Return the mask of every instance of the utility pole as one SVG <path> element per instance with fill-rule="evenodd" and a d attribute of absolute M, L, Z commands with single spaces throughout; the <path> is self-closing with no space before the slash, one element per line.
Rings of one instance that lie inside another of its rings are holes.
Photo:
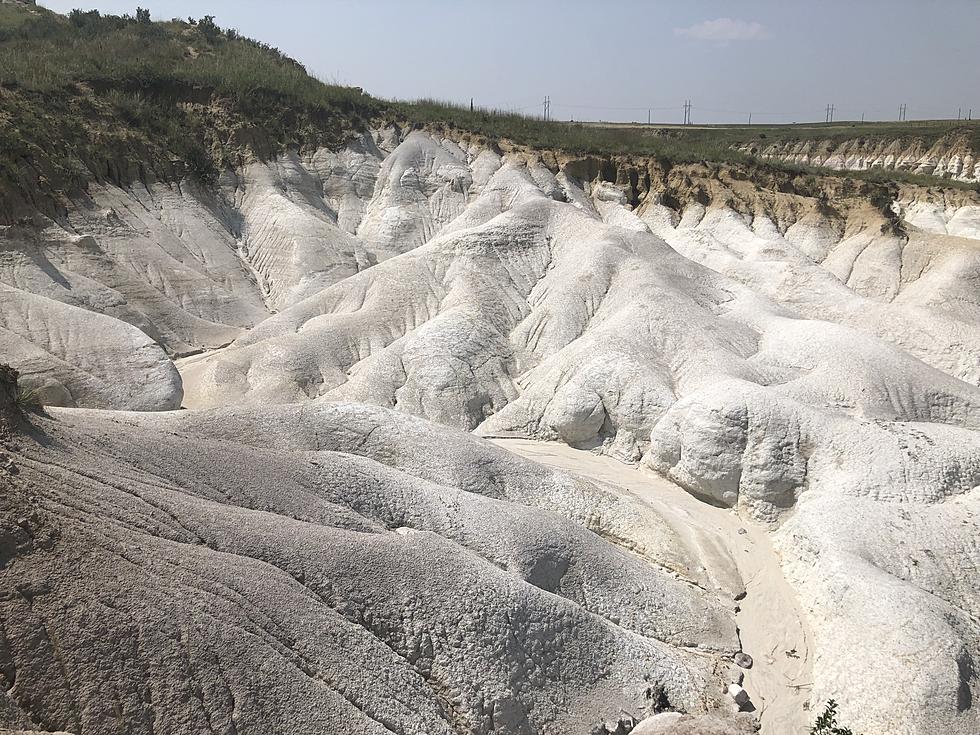
<path fill-rule="evenodd" d="M 651 116 L 652 110 L 650 109 L 648 109 L 648 120 L 647 124 L 649 125 L 651 124 L 652 116 L 652 114 Z"/>
<path fill-rule="evenodd" d="M 748 125 L 751 125 L 752 123 L 752 114 L 750 111 L 748 114 Z"/>
<path fill-rule="evenodd" d="M 827 123 L 833 122 L 833 119 L 835 110 L 835 106 L 832 104 L 828 104 L 826 108 L 826 112 L 825 121 Z"/>
<path fill-rule="evenodd" d="M 685 100 L 684 107 L 684 125 L 691 125 L 691 111 L 692 105 L 690 100 Z"/>
<path fill-rule="evenodd" d="M 862 112 L 861 121 L 862 125 L 865 121 L 865 114 L 866 113 Z"/>
<path fill-rule="evenodd" d="M 470 104 L 470 112 L 472 113 L 474 110 L 474 98 L 471 97 Z"/>
<path fill-rule="evenodd" d="M 543 103 L 543 118 L 547 121 L 551 119 L 551 105 L 550 96 L 545 96 Z"/>
<path fill-rule="evenodd" d="M 900 104 L 899 113 L 899 121 L 906 121 L 907 117 L 907 104 Z"/>
<path fill-rule="evenodd" d="M 962 108 L 958 108 L 957 121 L 961 120 L 962 110 Z"/>

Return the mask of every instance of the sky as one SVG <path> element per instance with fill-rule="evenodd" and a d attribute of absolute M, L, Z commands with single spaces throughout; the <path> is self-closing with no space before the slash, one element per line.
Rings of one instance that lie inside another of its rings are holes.
<path fill-rule="evenodd" d="M 980 119 L 980 0 L 496 0 L 351 0 L 254 2 L 222 0 L 142 0 L 156 19 L 214 14 L 217 23 L 279 47 L 322 79 L 360 87 L 377 96 L 402 99 L 434 98 L 541 114 L 543 97 L 550 96 L 553 119 L 629 121 L 654 122 L 681 122 L 684 102 L 690 99 L 693 123 L 752 121 L 760 123 L 824 121 L 828 103 L 835 106 L 835 120 L 897 119 L 899 105 L 907 105 L 907 119 L 966 116 L 968 108 Z M 75 8 L 134 14 L 135 2 L 112 0 L 40 0 L 39 4 L 63 13 Z"/>

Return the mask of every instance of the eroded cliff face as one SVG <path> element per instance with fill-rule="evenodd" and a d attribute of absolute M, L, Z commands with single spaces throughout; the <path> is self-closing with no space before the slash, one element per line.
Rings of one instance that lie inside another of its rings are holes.
<path fill-rule="evenodd" d="M 861 137 L 845 141 L 825 140 L 785 141 L 769 143 L 761 141 L 739 145 L 737 149 L 765 158 L 798 164 L 827 167 L 831 169 L 860 171 L 874 169 L 902 171 L 939 177 L 965 182 L 980 182 L 980 159 L 968 133 L 953 132 L 932 143 L 927 143 L 915 137 L 885 138 L 874 136 Z"/>
<path fill-rule="evenodd" d="M 976 194 L 710 164 L 670 166 L 649 159 L 570 157 L 440 131 L 391 128 L 366 133 L 340 151 L 295 152 L 225 172 L 216 190 L 156 182 L 95 186 L 60 217 L 35 216 L 0 232 L 0 352 L 50 404 L 95 408 L 204 410 L 154 416 L 54 410 L 39 426 L 57 441 L 24 449 L 45 503 L 86 549 L 142 548 L 135 563 L 164 580 L 146 593 L 170 600 L 170 585 L 201 587 L 200 568 L 263 614 L 260 620 L 208 602 L 223 631 L 247 630 L 302 673 L 276 680 L 277 708 L 250 710 L 251 722 L 264 726 L 293 707 L 301 687 L 330 684 L 301 717 L 323 725 L 354 717 L 360 731 L 593 732 L 593 713 L 653 714 L 663 700 L 695 713 L 715 709 L 733 639 L 732 580 L 708 574 L 704 546 L 674 536 L 663 518 L 589 485 L 500 459 L 476 434 L 560 441 L 642 465 L 694 495 L 769 529 L 813 632 L 813 705 L 834 697 L 854 730 L 869 733 L 977 732 L 972 662 L 980 656 L 976 548 L 980 445 L 980 198 Z M 343 656 L 316 629 L 334 630 L 388 663 L 370 671 L 390 696 L 387 704 L 363 688 L 334 691 Z M 223 719 L 268 682 L 250 675 L 228 682 L 226 659 L 206 659 L 208 692 L 201 710 Z M 96 727 L 70 707 L 83 666 L 51 687 L 44 725 Z M 90 595 L 100 578 L 74 576 L 58 555 L 32 560 L 66 598 Z M 115 519 L 111 535 L 101 532 L 102 496 L 115 492 L 143 496 L 148 504 Z M 486 592 L 478 610 L 460 610 L 442 575 L 449 568 Z M 224 556 L 244 558 L 269 575 L 256 590 Z M 178 667 L 160 674 L 162 691 L 176 698 L 187 673 Z M 201 564 L 178 573 L 169 566 L 193 541 Z M 387 597 L 357 586 L 369 568 Z M 186 706 L 175 721 L 190 728 L 200 713 Z M 513 545 L 495 549 L 503 523 L 505 518 Z M 140 607 L 141 625 L 154 628 L 154 607 Z M 80 495 L 73 490 L 73 466 L 88 478 Z M 44 480 L 44 466 L 58 462 L 58 482 Z M 199 630 L 192 635 L 205 650 L 215 642 Z M 572 644 L 572 629 L 587 631 L 588 642 Z M 166 523 L 148 509 L 165 501 Z M 315 625 L 302 612 L 309 603 L 318 609 Z M 289 491 L 268 494 L 285 477 Z"/>

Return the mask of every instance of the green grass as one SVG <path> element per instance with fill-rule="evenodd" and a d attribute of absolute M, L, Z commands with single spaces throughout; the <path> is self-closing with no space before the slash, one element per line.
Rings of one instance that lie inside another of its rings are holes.
<path fill-rule="evenodd" d="M 673 163 L 681 163 L 705 161 L 732 162 L 745 160 L 748 156 L 737 152 L 724 142 L 707 137 L 696 140 L 684 138 L 654 127 L 600 126 L 591 124 L 550 121 L 493 110 L 476 109 L 433 100 L 420 100 L 411 102 L 396 102 L 391 105 L 401 117 L 427 125 L 447 127 L 474 133 L 496 140 L 505 139 L 537 149 L 558 150 L 576 154 L 652 156 Z"/>
<path fill-rule="evenodd" d="M 690 160 L 718 160 L 729 149 L 738 144 L 760 144 L 809 140 L 825 140 L 837 143 L 847 140 L 896 139 L 916 139 L 930 145 L 949 135 L 968 135 L 975 149 L 980 150 L 980 121 L 929 121 L 854 123 L 815 123 L 784 125 L 716 125 L 702 126 L 656 125 L 545 121 L 500 111 L 478 109 L 472 112 L 468 107 L 435 100 L 393 103 L 397 109 L 407 117 L 434 124 L 447 124 L 493 137 L 504 137 L 544 148 L 561 148 L 575 152 L 651 155 L 674 155 L 679 148 L 681 157 Z"/>
<path fill-rule="evenodd" d="M 66 17 L 38 8 L 0 4 L 0 220 L 14 217 L 25 191 L 31 199 L 54 198 L 80 189 L 88 179 L 126 180 L 151 173 L 168 178 L 188 172 L 211 183 L 222 168 L 251 156 L 268 157 L 288 147 L 338 146 L 384 112 L 384 104 L 354 88 L 322 84 L 278 50 L 202 22 L 139 23 L 135 18 L 81 13 Z"/>
<path fill-rule="evenodd" d="M 31 411 L 43 408 L 43 403 L 40 392 L 35 389 L 28 389 L 18 388 L 15 399 L 15 404 L 21 411 Z"/>
<path fill-rule="evenodd" d="M 507 139 L 536 149 L 561 150 L 572 154 L 597 155 L 651 156 L 668 165 L 704 162 L 738 164 L 765 168 L 788 175 L 833 175 L 876 184 L 901 183 L 979 190 L 977 185 L 907 172 L 878 169 L 838 172 L 823 168 L 767 160 L 736 150 L 736 146 L 746 144 L 762 147 L 767 143 L 813 139 L 839 142 L 852 139 L 919 139 L 928 145 L 949 134 L 972 136 L 973 150 L 980 151 L 980 122 L 952 124 L 948 121 L 917 121 L 913 123 L 847 123 L 765 126 L 698 126 L 694 127 L 621 124 L 570 123 L 529 118 L 501 111 L 477 109 L 435 100 L 393 103 L 394 108 L 405 118 L 434 126 L 473 132 L 494 140 Z"/>
<path fill-rule="evenodd" d="M 948 126 L 876 124 L 854 129 L 846 124 L 795 126 L 716 126 L 708 128 L 665 128 L 553 122 L 428 100 L 405 102 L 378 100 L 355 88 L 322 83 L 277 49 L 215 26 L 210 19 L 155 22 L 128 16 L 103 16 L 94 11 L 63 16 L 31 6 L 0 4 L 0 222 L 81 189 L 93 178 L 123 182 L 150 175 L 169 180 L 189 173 L 210 184 L 222 169 L 252 157 L 267 158 L 287 148 L 339 147 L 367 125 L 387 121 L 464 130 L 497 141 L 506 139 L 520 145 L 577 154 L 651 156 L 668 165 L 699 162 L 744 163 L 796 176 L 816 171 L 759 160 L 733 149 L 737 144 L 814 137 L 837 139 L 859 135 L 904 136 L 910 128 L 927 142 L 951 131 Z M 845 175 L 870 181 L 910 181 L 936 184 L 938 179 L 877 171 Z M 980 135 L 976 123 L 969 134 Z"/>

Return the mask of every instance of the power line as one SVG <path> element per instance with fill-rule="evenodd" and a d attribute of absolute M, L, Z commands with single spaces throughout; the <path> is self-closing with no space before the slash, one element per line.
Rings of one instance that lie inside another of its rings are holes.
<path fill-rule="evenodd" d="M 508 106 L 500 109 L 513 113 L 523 113 L 537 109 L 545 120 L 555 120 L 555 107 L 568 110 L 593 110 L 598 111 L 647 113 L 647 123 L 653 125 L 654 112 L 682 111 L 683 125 L 692 125 L 694 104 L 690 99 L 684 100 L 682 105 L 646 106 L 639 107 L 555 102 L 548 94 L 538 102 L 521 106 Z M 697 111 L 711 115 L 731 115 L 733 119 L 739 118 L 752 124 L 763 119 L 784 118 L 805 122 L 815 119 L 805 111 L 774 111 L 740 110 L 703 107 L 699 106 Z M 835 122 L 839 119 L 867 122 L 869 114 L 874 119 L 887 119 L 887 110 L 880 108 L 853 109 L 845 113 L 838 111 L 834 103 L 828 103 L 825 107 L 825 123 Z M 957 120 L 939 111 L 929 111 L 916 109 L 917 118 Z M 957 118 L 961 121 L 972 121 L 972 108 L 960 107 Z M 902 103 L 898 109 L 898 121 L 908 121 L 908 103 Z M 632 118 L 635 123 L 643 118 L 639 114 Z M 475 111 L 475 102 L 469 100 Z"/>

